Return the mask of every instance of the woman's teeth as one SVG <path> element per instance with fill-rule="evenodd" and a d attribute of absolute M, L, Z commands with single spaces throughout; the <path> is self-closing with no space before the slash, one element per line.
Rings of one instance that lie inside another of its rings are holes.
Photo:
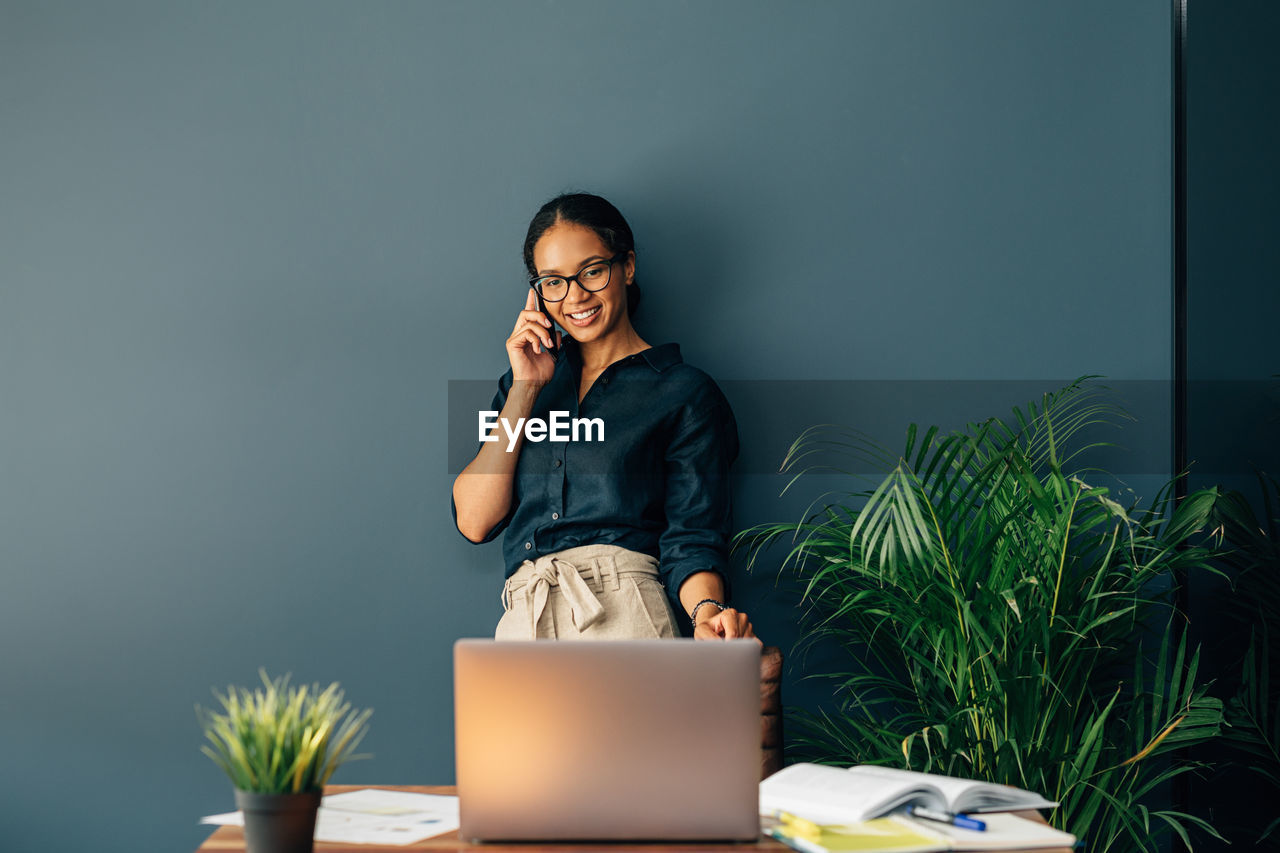
<path fill-rule="evenodd" d="M 582 312 L 569 314 L 570 317 L 576 320 L 586 319 L 596 313 L 600 310 L 600 306 L 597 306 Z"/>

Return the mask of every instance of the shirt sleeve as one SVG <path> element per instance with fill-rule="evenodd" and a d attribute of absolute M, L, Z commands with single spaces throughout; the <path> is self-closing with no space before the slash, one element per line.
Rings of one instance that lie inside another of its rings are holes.
<path fill-rule="evenodd" d="M 736 423 L 728 402 L 713 381 L 707 379 L 705 386 L 682 410 L 681 417 L 665 454 L 665 498 L 666 526 L 659 539 L 659 573 L 674 606 L 680 610 L 679 588 L 690 575 L 703 571 L 716 571 L 724 580 L 726 600 L 731 592 L 728 568 L 728 543 L 732 527 L 730 467 L 739 452 Z"/>
<path fill-rule="evenodd" d="M 498 522 L 479 542 L 474 542 L 465 536 L 458 527 L 456 503 L 453 499 L 451 491 L 451 510 L 456 529 L 469 544 L 484 544 L 492 541 L 506 529 L 516 508 L 517 501 L 514 495 L 511 505 L 505 517 Z M 513 382 L 513 372 L 509 370 L 499 379 L 498 387 L 489 410 L 500 412 L 504 405 Z M 477 443 L 477 454 L 483 444 Z"/>

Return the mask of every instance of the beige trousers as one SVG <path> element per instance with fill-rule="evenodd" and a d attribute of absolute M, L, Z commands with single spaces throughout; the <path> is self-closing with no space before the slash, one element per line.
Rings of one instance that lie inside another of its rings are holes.
<path fill-rule="evenodd" d="M 527 561 L 505 583 L 502 598 L 505 611 L 495 630 L 496 640 L 565 639 L 601 640 L 674 638 L 678 636 L 674 616 L 658 573 L 658 561 L 651 556 L 612 545 L 589 545 L 567 549 Z"/>

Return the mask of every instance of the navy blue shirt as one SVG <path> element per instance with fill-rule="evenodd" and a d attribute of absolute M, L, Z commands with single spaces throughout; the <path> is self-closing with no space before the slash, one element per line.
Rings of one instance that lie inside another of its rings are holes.
<path fill-rule="evenodd" d="M 530 417 L 550 420 L 552 412 L 566 412 L 559 419 L 599 419 L 603 424 L 603 442 L 595 431 L 580 430 L 576 441 L 524 440 L 517 464 L 512 505 L 507 515 L 481 540 L 488 543 L 505 530 L 504 555 L 508 578 L 527 560 L 583 544 L 611 544 L 657 557 L 662 581 L 677 613 L 682 609 L 678 596 L 680 585 L 693 573 L 712 570 L 722 576 L 728 597 L 728 540 L 732 532 L 729 468 L 739 452 L 736 422 L 726 398 L 709 375 L 683 362 L 678 345 L 670 342 L 618 360 L 601 372 L 579 405 L 581 357 L 577 341 L 565 336 L 552 379 L 540 391 Z M 501 411 L 513 382 L 511 370 L 501 377 L 491 409 Z M 509 440 L 500 426 L 495 430 L 504 451 Z"/>

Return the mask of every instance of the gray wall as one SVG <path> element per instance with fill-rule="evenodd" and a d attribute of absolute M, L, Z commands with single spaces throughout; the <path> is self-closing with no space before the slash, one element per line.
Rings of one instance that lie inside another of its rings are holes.
<path fill-rule="evenodd" d="M 987 415 L 910 393 L 918 380 L 1024 381 L 1046 388 L 1083 373 L 1160 383 L 1170 378 L 1170 67 L 1168 2 L 654 2 L 6 2 L 0 3 L 0 759 L 0 834 L 7 850 L 194 848 L 205 835 L 195 818 L 232 807 L 229 785 L 201 754 L 192 706 L 228 683 L 252 683 L 259 665 L 304 681 L 340 680 L 356 703 L 376 708 L 367 745 L 377 757 L 340 773 L 337 782 L 452 782 L 451 645 L 456 637 L 489 635 L 499 615 L 500 546 L 469 547 L 449 520 L 446 408 L 450 380 L 494 380 L 505 368 L 502 343 L 524 296 L 519 251 L 529 215 L 564 188 L 595 190 L 616 202 L 635 227 L 646 298 L 639 329 L 652 342 L 680 340 L 686 359 L 736 387 L 746 408 L 756 379 L 902 382 L 873 410 L 895 448 L 908 418 L 946 422 Z M 744 470 L 737 490 L 740 525 L 792 516 L 776 476 Z M 793 610 L 769 598 L 770 578 L 742 578 L 740 602 L 766 640 L 788 644 Z M 1158 404 L 1132 443 L 1167 442 L 1167 409 Z M 782 453 L 753 439 L 756 458 Z"/>

